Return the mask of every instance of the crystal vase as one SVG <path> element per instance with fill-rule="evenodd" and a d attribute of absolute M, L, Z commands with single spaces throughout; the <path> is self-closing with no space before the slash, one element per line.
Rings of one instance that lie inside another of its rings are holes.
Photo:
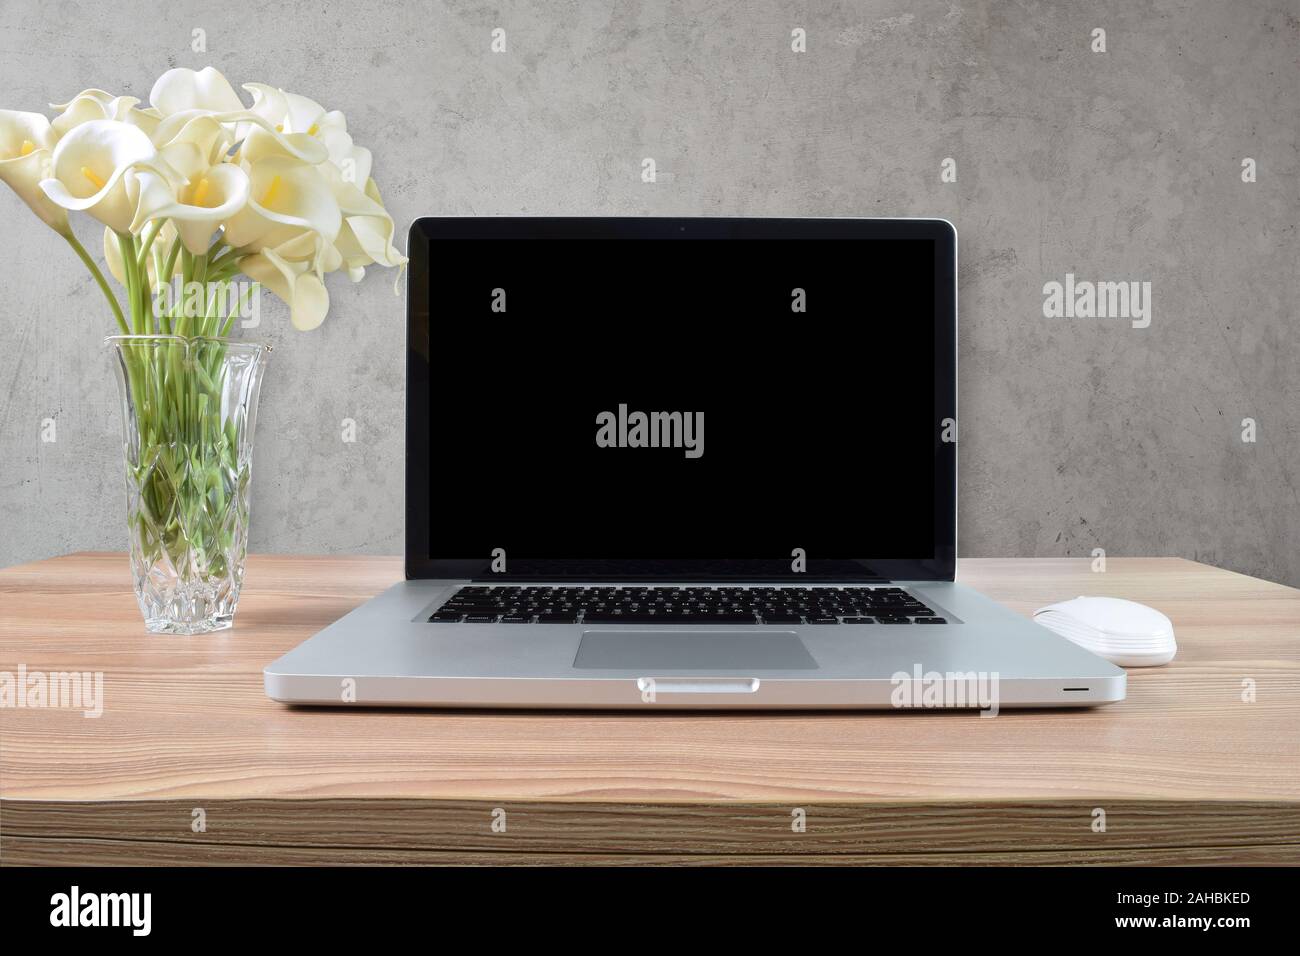
<path fill-rule="evenodd" d="M 148 632 L 193 635 L 231 627 L 240 594 L 246 556 L 253 440 L 259 389 L 269 347 L 219 338 L 188 338 L 172 335 L 121 335 L 105 340 L 113 355 L 123 412 L 128 534 L 134 588 Z"/>

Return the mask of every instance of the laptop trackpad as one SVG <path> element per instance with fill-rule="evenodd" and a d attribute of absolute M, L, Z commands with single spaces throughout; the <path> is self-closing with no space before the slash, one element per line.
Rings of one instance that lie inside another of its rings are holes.
<path fill-rule="evenodd" d="M 762 670 L 816 669 L 818 665 L 796 635 L 789 631 L 753 630 L 742 632 L 674 630 L 670 631 L 588 631 L 584 633 L 573 667 L 588 669 L 613 669 L 658 672 L 673 670 L 741 670 L 747 672 Z"/>

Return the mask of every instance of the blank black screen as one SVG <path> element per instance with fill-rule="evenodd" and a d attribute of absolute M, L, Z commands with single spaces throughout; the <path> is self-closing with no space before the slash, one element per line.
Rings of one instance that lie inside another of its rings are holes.
<path fill-rule="evenodd" d="M 484 558 L 500 547 L 511 559 L 790 559 L 800 547 L 811 562 L 867 556 L 926 559 L 934 555 L 934 241 L 930 240 L 434 240 L 430 246 L 430 555 L 436 558 Z M 636 447 L 636 429 L 614 430 L 615 448 L 598 445 L 598 415 L 618 415 L 674 413 L 704 425 L 697 457 L 687 456 L 687 433 L 668 417 L 652 430 L 667 447 Z M 802 290 L 804 312 L 793 309 Z"/>

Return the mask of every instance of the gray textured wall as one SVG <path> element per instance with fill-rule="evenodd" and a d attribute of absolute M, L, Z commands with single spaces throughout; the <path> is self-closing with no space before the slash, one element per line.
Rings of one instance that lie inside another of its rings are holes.
<path fill-rule="evenodd" d="M 966 555 L 1179 554 L 1300 586 L 1300 354 L 1296 342 L 1300 4 L 1278 0 L 1062 3 L 1008 2 L 501 2 L 118 2 L 3 0 L 0 4 L 0 106 L 36 111 L 92 85 L 143 97 L 166 67 L 216 65 L 236 84 L 256 80 L 304 93 L 345 112 L 357 141 L 374 149 L 376 177 L 402 232 L 418 214 L 674 214 L 944 216 L 961 232 L 961 554 Z M 64 244 L 0 188 L 0 565 L 77 549 L 124 547 L 117 399 L 99 342 L 112 323 L 95 287 Z M 276 349 L 264 393 L 255 469 L 253 549 L 282 552 L 400 552 L 402 538 L 403 304 L 377 273 L 360 286 L 332 280 L 333 312 L 320 331 L 293 333 L 281 308 L 267 301 L 262 325 Z M 1043 318 L 1043 284 L 1072 272 L 1085 279 L 1152 281 L 1153 324 Z M 493 27 L 507 30 L 508 53 L 488 52 Z M 656 158 L 660 182 L 640 182 L 640 161 Z M 207 30 L 208 54 L 190 52 L 192 29 Z M 40 442 L 40 421 L 57 418 L 57 442 Z M 1258 161 L 1258 182 L 1241 182 L 1242 157 Z M 790 51 L 792 28 L 807 29 L 808 52 Z M 957 160 L 957 183 L 939 182 L 944 157 Z M 1241 442 L 1242 418 L 1258 421 L 1258 442 Z M 1090 51 L 1092 28 L 1106 29 L 1108 52 Z M 356 444 L 340 441 L 342 418 L 358 422 Z"/>

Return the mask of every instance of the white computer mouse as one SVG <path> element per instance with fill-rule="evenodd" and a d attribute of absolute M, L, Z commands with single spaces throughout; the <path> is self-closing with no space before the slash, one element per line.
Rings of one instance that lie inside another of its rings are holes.
<path fill-rule="evenodd" d="M 1034 621 L 1118 666 L 1133 667 L 1162 665 L 1172 660 L 1177 650 L 1171 621 L 1166 615 L 1150 607 L 1125 599 L 1081 596 L 1075 599 L 1047 606 L 1035 612 Z"/>

